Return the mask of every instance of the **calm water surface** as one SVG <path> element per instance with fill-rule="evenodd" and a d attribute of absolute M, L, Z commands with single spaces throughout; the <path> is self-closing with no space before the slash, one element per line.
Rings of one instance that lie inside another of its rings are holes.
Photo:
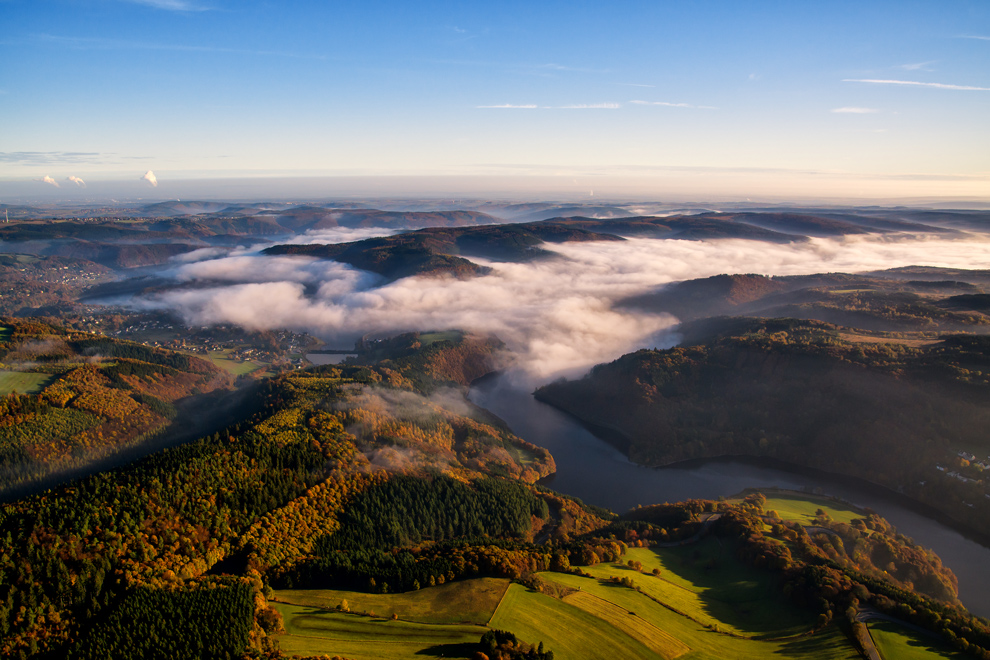
<path fill-rule="evenodd" d="M 730 460 L 718 460 L 701 463 L 688 468 L 649 468 L 633 464 L 619 451 L 594 436 L 571 417 L 534 399 L 529 393 L 514 386 L 502 377 L 490 377 L 477 382 L 471 389 L 469 397 L 475 404 L 487 409 L 505 421 L 518 436 L 550 450 L 556 462 L 557 474 L 545 481 L 547 486 L 590 503 L 621 512 L 637 505 L 734 495 L 745 488 L 774 487 L 821 492 L 873 509 L 918 543 L 934 550 L 959 578 L 959 597 L 971 612 L 990 618 L 990 550 L 935 520 L 905 507 L 895 496 L 826 476 L 806 474 Z"/>

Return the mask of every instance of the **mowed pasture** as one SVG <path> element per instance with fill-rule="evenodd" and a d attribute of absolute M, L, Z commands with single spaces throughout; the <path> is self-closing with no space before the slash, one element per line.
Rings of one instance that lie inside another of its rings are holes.
<path fill-rule="evenodd" d="M 210 352 L 207 357 L 214 365 L 227 371 L 234 376 L 249 374 L 263 367 L 264 365 L 251 361 L 243 361 L 231 359 L 228 351 L 222 351 L 220 352 Z"/>
<path fill-rule="evenodd" d="M 631 660 L 657 658 L 656 654 L 641 642 L 592 614 L 566 602 L 530 590 L 518 584 L 512 584 L 491 622 L 492 628 L 512 631 L 519 638 L 533 644 L 543 642 L 546 648 L 554 652 L 555 660 Z"/>
<path fill-rule="evenodd" d="M 631 548 L 622 559 L 626 562 L 633 560 L 642 562 L 642 573 L 622 565 L 602 564 L 584 569 L 599 578 L 628 577 L 648 595 L 704 624 L 717 624 L 722 630 L 746 636 L 783 636 L 799 634 L 811 628 L 815 619 L 810 613 L 795 607 L 782 594 L 773 573 L 746 565 L 737 560 L 732 543 L 707 536 L 694 544 L 667 548 Z M 654 568 L 660 568 L 660 577 L 655 577 L 651 573 Z"/>
<path fill-rule="evenodd" d="M 16 391 L 18 394 L 31 394 L 41 391 L 53 378 L 51 374 L 20 372 L 0 370 L 0 395 L 6 395 Z"/>
<path fill-rule="evenodd" d="M 961 660 L 970 656 L 955 651 L 939 641 L 907 629 L 894 623 L 885 621 L 876 621 L 868 624 L 869 631 L 879 652 L 884 660 L 934 660 L 949 658 Z"/>
<path fill-rule="evenodd" d="M 286 633 L 278 637 L 280 649 L 288 655 L 340 655 L 353 660 L 378 660 L 385 658 L 400 660 L 418 660 L 426 656 L 453 658 L 470 658 L 487 628 L 472 624 L 451 625 L 420 623 L 325 610 L 321 608 L 293 605 L 277 602 L 272 604 L 283 617 Z"/>
<path fill-rule="evenodd" d="M 763 507 L 765 511 L 775 511 L 782 520 L 798 522 L 805 525 L 810 525 L 817 516 L 815 511 L 822 509 L 833 521 L 847 523 L 858 518 L 864 518 L 867 514 L 855 507 L 836 500 L 795 493 L 772 492 L 765 494 L 767 500 Z M 729 500 L 735 503 L 743 500 Z"/>
<path fill-rule="evenodd" d="M 397 594 L 376 594 L 335 590 L 277 590 L 274 597 L 280 602 L 329 610 L 336 610 L 344 600 L 352 612 L 372 612 L 387 617 L 394 613 L 402 620 L 421 623 L 442 624 L 470 623 L 484 625 L 488 623 L 509 586 L 509 579 L 479 578 L 454 582 L 439 586 Z"/>
<path fill-rule="evenodd" d="M 564 601 L 604 621 L 642 643 L 655 653 L 665 659 L 676 658 L 690 651 L 689 647 L 634 612 L 586 591 L 579 591 L 565 596 Z"/>
<path fill-rule="evenodd" d="M 651 657 L 679 657 L 685 660 L 761 660 L 774 657 L 791 658 L 806 658 L 810 660 L 852 660 L 860 657 L 852 642 L 834 625 L 813 635 L 801 635 L 783 639 L 751 639 L 724 634 L 726 626 L 719 623 L 717 630 L 675 612 L 645 595 L 625 586 L 574 575 L 555 573 L 542 573 L 541 578 L 576 589 L 580 588 L 581 592 L 604 600 L 644 621 L 663 633 L 664 637 L 675 640 L 676 646 L 668 643 L 666 655 L 655 653 Z M 625 629 L 632 635 L 645 634 L 630 626 Z M 564 597 L 564 604 L 575 601 L 575 593 Z M 690 649 L 680 655 L 674 655 L 681 648 Z M 547 646 L 556 652 L 556 646 Z"/>

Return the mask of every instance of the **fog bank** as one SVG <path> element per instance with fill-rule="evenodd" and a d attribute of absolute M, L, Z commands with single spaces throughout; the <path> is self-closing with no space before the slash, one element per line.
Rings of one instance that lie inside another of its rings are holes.
<path fill-rule="evenodd" d="M 341 346 L 364 334 L 454 328 L 498 335 L 512 352 L 514 374 L 530 385 L 565 375 L 571 376 L 637 348 L 671 344 L 670 328 L 678 322 L 673 316 L 613 308 L 613 302 L 676 281 L 729 273 L 792 275 L 826 272 L 858 272 L 913 265 L 978 269 L 990 267 L 990 239 L 976 236 L 967 240 L 890 234 L 821 239 L 782 245 L 735 239 L 706 241 L 631 239 L 623 242 L 577 243 L 542 246 L 556 253 L 557 258 L 523 264 L 476 261 L 494 269 L 490 275 L 469 279 L 412 277 L 383 285 L 380 277 L 343 264 L 300 257 L 272 257 L 250 252 L 179 265 L 170 272 L 179 281 L 209 280 L 211 287 L 172 291 L 133 302 L 138 307 L 173 310 L 194 326 L 229 322 L 253 329 L 285 328 L 308 332 Z"/>

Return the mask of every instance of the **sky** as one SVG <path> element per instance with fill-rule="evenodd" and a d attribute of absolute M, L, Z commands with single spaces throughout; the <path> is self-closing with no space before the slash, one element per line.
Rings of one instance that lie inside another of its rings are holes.
<path fill-rule="evenodd" d="M 27 193 L 59 199 L 92 193 L 111 180 L 126 194 L 168 198 L 190 181 L 314 177 L 427 177 L 462 178 L 464 192 L 543 185 L 594 194 L 767 197 L 792 195 L 869 197 L 942 196 L 990 199 L 990 2 L 974 1 L 772 2 L 380 2 L 184 0 L 0 0 L 0 196 Z"/>

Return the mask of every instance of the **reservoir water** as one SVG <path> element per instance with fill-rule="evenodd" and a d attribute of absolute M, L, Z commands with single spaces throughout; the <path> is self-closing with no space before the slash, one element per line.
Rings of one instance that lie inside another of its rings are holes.
<path fill-rule="evenodd" d="M 639 504 L 674 502 L 692 498 L 712 499 L 736 494 L 745 488 L 775 487 L 834 495 L 858 505 L 871 508 L 921 545 L 932 549 L 959 578 L 959 598 L 970 611 L 980 616 L 990 617 L 990 549 L 971 540 L 949 527 L 908 507 L 893 494 L 840 478 L 762 466 L 747 462 L 731 460 L 714 460 L 695 464 L 690 467 L 650 468 L 634 464 L 615 448 L 594 436 L 573 418 L 533 398 L 529 392 L 519 389 L 500 375 L 481 379 L 472 386 L 469 397 L 473 403 L 489 410 L 507 423 L 515 434 L 530 442 L 548 448 L 556 461 L 557 473 L 543 482 L 550 488 L 621 513 Z"/>

